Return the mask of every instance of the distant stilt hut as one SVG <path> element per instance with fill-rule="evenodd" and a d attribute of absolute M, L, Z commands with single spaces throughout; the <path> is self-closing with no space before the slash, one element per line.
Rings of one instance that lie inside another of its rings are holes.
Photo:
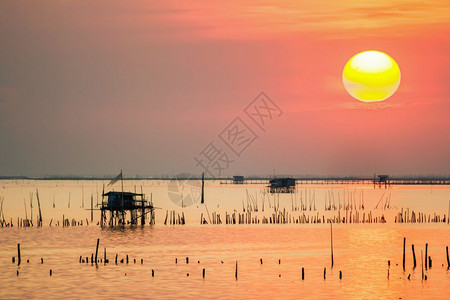
<path fill-rule="evenodd" d="M 270 180 L 268 188 L 270 193 L 291 193 L 295 192 L 295 190 L 296 182 L 294 178 L 276 178 L 271 180 Z"/>
<path fill-rule="evenodd" d="M 148 203 L 144 194 L 125 192 L 111 191 L 103 194 L 101 210 L 101 226 L 109 224 L 110 226 L 119 225 L 132 224 L 132 225 L 137 224 L 139 219 L 141 220 L 141 225 L 145 225 L 146 215 L 149 214 L 150 218 L 154 218 L 153 210 L 155 209 L 152 203 Z M 126 213 L 129 212 L 130 216 L 129 220 L 126 220 Z M 110 211 L 110 217 L 108 222 L 107 211 Z M 153 220 L 151 220 L 150 224 L 154 224 Z"/>
<path fill-rule="evenodd" d="M 377 179 L 374 174 L 374 184 L 375 186 L 377 183 L 380 188 L 383 183 L 384 183 L 386 189 L 389 184 L 390 186 L 390 180 L 389 175 L 385 175 L 387 174 L 383 175 L 378 175 L 378 177 Z"/>
<path fill-rule="evenodd" d="M 233 176 L 233 184 L 243 184 L 244 182 L 244 176 Z"/>

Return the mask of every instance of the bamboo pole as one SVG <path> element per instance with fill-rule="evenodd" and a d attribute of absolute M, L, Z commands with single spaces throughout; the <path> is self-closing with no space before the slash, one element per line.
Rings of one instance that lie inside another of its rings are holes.
<path fill-rule="evenodd" d="M 21 263 L 21 256 L 20 247 L 20 243 L 17 244 L 18 258 L 18 267 Z"/>
<path fill-rule="evenodd" d="M 333 238 L 332 223 L 330 223 L 331 227 L 331 268 L 333 268 L 334 264 L 333 249 Z"/>
<path fill-rule="evenodd" d="M 93 221 L 93 196 L 91 193 L 91 224 Z"/>
<path fill-rule="evenodd" d="M 37 226 L 39 227 L 42 226 L 42 216 L 41 212 L 40 201 L 38 193 L 38 191 L 36 188 L 36 195 L 38 203 L 38 207 L 39 215 L 38 222 Z"/>
<path fill-rule="evenodd" d="M 97 265 L 98 250 L 99 244 L 99 239 L 98 237 L 97 242 L 95 256 L 95 264 Z"/>
<path fill-rule="evenodd" d="M 447 269 L 450 269 L 450 260 L 449 255 L 448 246 L 446 246 L 446 250 L 447 264 Z"/>
<path fill-rule="evenodd" d="M 204 204 L 204 171 L 202 174 L 202 183 L 201 198 L 201 204 Z"/>
<path fill-rule="evenodd" d="M 406 241 L 406 237 L 404 237 L 403 244 L 403 259 L 402 261 L 403 271 L 405 271 L 405 249 Z"/>
<path fill-rule="evenodd" d="M 424 273 L 423 258 L 423 250 L 421 250 L 421 260 L 422 274 L 422 281 L 424 278 Z"/>

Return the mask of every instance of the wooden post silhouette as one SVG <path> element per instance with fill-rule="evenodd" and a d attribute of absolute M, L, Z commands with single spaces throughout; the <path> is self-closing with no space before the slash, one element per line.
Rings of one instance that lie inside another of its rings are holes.
<path fill-rule="evenodd" d="M 423 250 L 421 250 L 421 258 L 422 272 L 422 281 L 424 278 L 424 272 L 423 257 Z"/>
<path fill-rule="evenodd" d="M 447 219 L 447 224 L 450 224 L 450 219 L 449 221 L 450 215 L 450 199 L 449 201 L 449 205 Z"/>
<path fill-rule="evenodd" d="M 20 243 L 17 244 L 18 256 L 18 267 L 21 263 L 21 256 L 20 247 Z"/>
<path fill-rule="evenodd" d="M 36 194 L 38 205 L 39 216 L 38 219 L 38 227 L 41 227 L 42 225 L 42 217 L 40 203 L 39 194 L 38 196 L 38 191 L 36 188 Z"/>
<path fill-rule="evenodd" d="M 202 174 L 202 183 L 201 198 L 201 204 L 204 204 L 204 171 Z"/>
<path fill-rule="evenodd" d="M 417 268 L 416 267 L 416 259 L 414 247 L 414 244 L 412 244 L 413 261 L 413 269 Z"/>
<path fill-rule="evenodd" d="M 450 262 L 449 255 L 448 246 L 446 246 L 446 250 L 447 262 L 447 269 L 450 269 Z"/>
<path fill-rule="evenodd" d="M 93 196 L 91 193 L 91 224 L 93 221 Z"/>
<path fill-rule="evenodd" d="M 406 239 L 404 236 L 403 247 L 403 262 L 402 260 L 403 271 L 405 271 L 405 251 Z"/>
<path fill-rule="evenodd" d="M 331 225 L 331 267 L 332 269 L 334 265 L 333 250 L 333 235 L 332 226 L 332 222 L 330 223 Z"/>
<path fill-rule="evenodd" d="M 97 265 L 98 250 L 99 244 L 99 239 L 98 237 L 97 242 L 95 256 L 95 264 Z"/>

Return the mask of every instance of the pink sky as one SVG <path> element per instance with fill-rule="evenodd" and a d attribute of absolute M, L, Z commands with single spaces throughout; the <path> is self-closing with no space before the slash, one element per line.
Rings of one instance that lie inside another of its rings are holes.
<path fill-rule="evenodd" d="M 367 175 L 375 173 L 449 175 L 450 163 L 450 129 L 448 96 L 450 77 L 450 25 L 448 1 L 344 1 L 211 1 L 39 1 L 0 1 L 0 135 L 2 139 L 0 150 L 0 175 L 94 175 L 113 174 L 122 168 L 126 175 L 169 175 L 184 172 L 200 173 L 193 159 L 209 142 L 218 140 L 218 135 L 261 91 L 265 91 L 283 111 L 283 115 L 269 124 L 265 132 L 255 130 L 259 137 L 222 175 L 266 175 L 275 171 L 280 174 Z M 363 50 L 379 50 L 387 53 L 398 62 L 402 73 L 402 82 L 397 92 L 385 102 L 365 105 L 348 95 L 342 86 L 341 75 L 346 60 Z"/>

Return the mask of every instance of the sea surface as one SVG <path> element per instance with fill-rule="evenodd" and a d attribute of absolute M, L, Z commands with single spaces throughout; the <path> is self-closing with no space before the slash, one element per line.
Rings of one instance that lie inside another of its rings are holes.
<path fill-rule="evenodd" d="M 199 182 L 140 180 L 125 180 L 123 191 L 144 192 L 157 208 L 155 225 L 113 227 L 96 225 L 100 220 L 100 211 L 94 210 L 94 222 L 91 222 L 91 199 L 95 210 L 103 191 L 122 190 L 121 182 L 108 186 L 109 181 L 33 180 L 2 180 L 0 184 L 0 199 L 6 223 L 12 223 L 13 227 L 0 227 L 0 299 L 88 299 L 127 298 L 150 299 L 302 299 L 447 299 L 450 288 L 450 272 L 447 268 L 446 246 L 450 246 L 450 225 L 442 220 L 449 212 L 450 186 L 391 186 L 386 189 L 368 184 L 298 184 L 295 194 L 269 194 L 264 183 L 238 185 L 222 184 L 218 181 L 206 181 L 204 205 L 199 202 Z M 225 223 L 225 213 L 242 213 L 253 209 L 252 216 L 260 220 L 273 214 L 276 206 L 279 211 L 285 211 L 291 221 L 284 224 L 212 224 L 200 225 L 200 215 L 208 220 L 213 213 L 218 213 Z M 385 217 L 386 223 L 333 223 L 295 223 L 296 218 L 302 215 L 327 219 L 335 217 L 339 209 L 342 215 L 351 211 Z M 426 214 L 427 223 L 397 223 L 395 218 L 402 211 Z M 166 210 L 185 215 L 187 225 L 164 225 Z M 43 226 L 36 227 L 38 209 L 36 192 L 39 196 Z M 20 219 L 31 218 L 32 212 L 34 227 L 19 227 Z M 67 219 L 73 220 L 81 226 L 62 227 L 62 215 Z M 99 238 L 98 265 L 91 263 L 91 255 L 95 255 L 97 240 Z M 427 243 L 427 254 L 432 260 L 432 268 L 422 263 Z M 406 238 L 405 271 L 402 266 L 404 237 Z M 21 265 L 17 264 L 17 244 L 21 249 Z M 412 244 L 414 244 L 417 266 L 413 268 Z M 332 236 L 334 265 L 331 267 L 331 232 Z M 439 216 L 441 222 L 430 222 L 435 216 Z M 105 248 L 109 263 L 104 263 Z M 299 209 L 301 202 L 306 209 Z"/>

